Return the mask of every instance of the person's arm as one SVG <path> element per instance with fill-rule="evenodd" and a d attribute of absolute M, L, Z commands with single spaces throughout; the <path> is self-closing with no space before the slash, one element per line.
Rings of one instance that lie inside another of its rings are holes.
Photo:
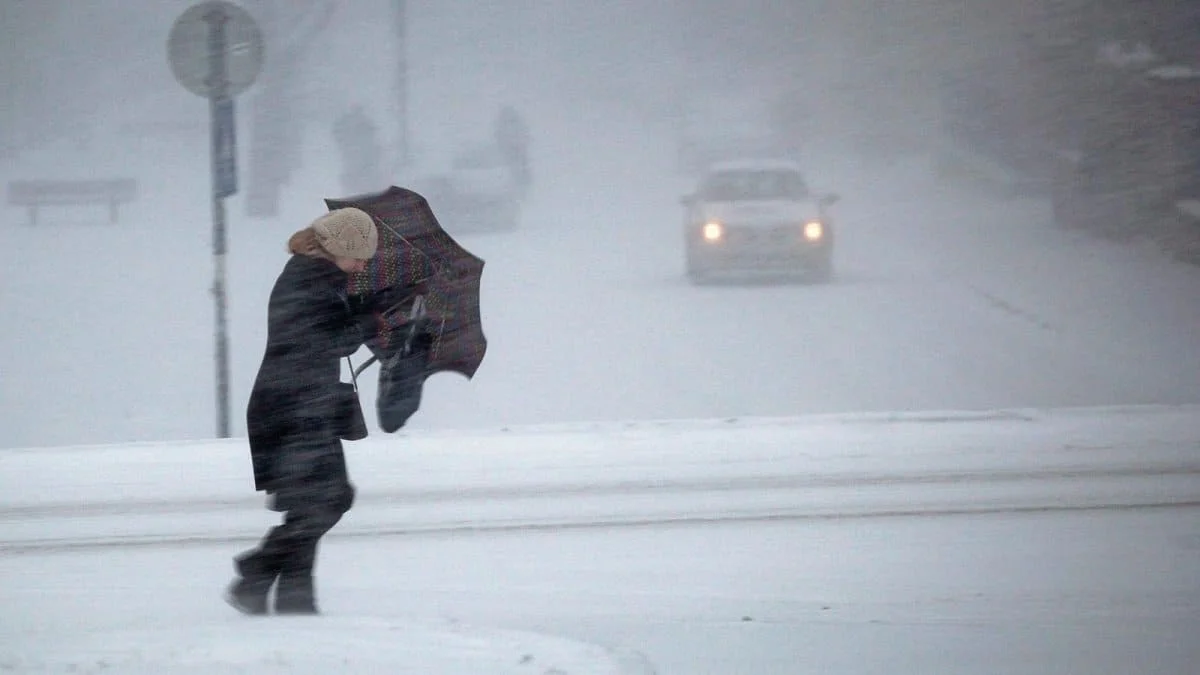
<path fill-rule="evenodd" d="M 329 287 L 319 283 L 304 282 L 287 284 L 281 280 L 269 303 L 269 330 L 273 335 L 271 342 L 283 350 L 326 351 L 338 358 L 352 355 L 380 329 L 380 321 L 373 311 L 355 311 L 350 304 Z"/>
<path fill-rule="evenodd" d="M 332 293 L 334 302 L 323 303 L 324 312 L 318 323 L 318 330 L 326 336 L 333 352 L 339 358 L 351 356 L 367 341 L 371 339 L 379 332 L 381 325 L 380 319 L 371 307 L 366 307 L 343 299 Z"/>

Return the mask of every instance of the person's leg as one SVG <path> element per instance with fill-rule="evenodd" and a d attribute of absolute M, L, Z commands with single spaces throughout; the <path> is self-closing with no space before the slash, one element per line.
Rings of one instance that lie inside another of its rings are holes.
<path fill-rule="evenodd" d="M 277 549 L 272 546 L 272 540 L 278 527 L 269 531 L 259 546 L 244 552 L 234 557 L 234 565 L 237 576 L 227 591 L 226 601 L 235 608 L 248 615 L 261 615 L 267 613 L 268 595 L 279 574 L 283 560 Z"/>
<path fill-rule="evenodd" d="M 274 465 L 289 429 L 279 423 L 280 417 L 274 412 L 291 404 L 275 390 L 257 390 L 252 394 L 247 411 L 247 427 L 250 438 L 251 456 L 256 488 L 260 489 L 275 482 Z M 226 593 L 226 601 L 241 612 L 254 615 L 267 613 L 268 594 L 278 575 L 280 560 L 269 547 L 272 534 L 269 530 L 260 545 L 236 555 L 233 559 L 236 576 Z"/>
<path fill-rule="evenodd" d="M 339 521 L 343 513 L 332 508 L 328 504 L 316 503 L 289 511 L 285 524 L 278 529 L 285 530 L 280 542 L 280 548 L 285 551 L 281 561 L 275 599 L 275 612 L 282 614 L 315 614 L 317 610 L 313 575 L 320 538 Z"/>
<path fill-rule="evenodd" d="M 353 504 L 354 490 L 348 479 L 344 458 L 339 442 L 335 450 L 323 457 L 309 481 L 299 489 L 279 535 L 278 549 L 285 552 L 281 559 L 275 605 L 276 613 L 317 613 L 313 576 L 320 539 L 337 524 Z"/>

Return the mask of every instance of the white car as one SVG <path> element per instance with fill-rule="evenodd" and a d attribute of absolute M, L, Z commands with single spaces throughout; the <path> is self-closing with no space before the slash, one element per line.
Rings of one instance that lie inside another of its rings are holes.
<path fill-rule="evenodd" d="M 693 282 L 704 282 L 731 273 L 745 273 L 803 277 L 818 281 L 832 279 L 834 230 L 827 208 L 839 199 L 835 194 L 815 195 L 811 193 L 798 164 L 787 160 L 743 160 L 716 163 L 701 178 L 695 192 L 681 199 L 685 209 L 684 226 L 687 274 Z"/>

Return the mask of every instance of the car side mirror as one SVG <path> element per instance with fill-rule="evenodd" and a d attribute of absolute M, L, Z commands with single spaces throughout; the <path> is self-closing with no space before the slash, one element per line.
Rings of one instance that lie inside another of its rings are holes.
<path fill-rule="evenodd" d="M 833 193 L 829 193 L 820 197 L 818 203 L 823 207 L 831 206 L 839 201 L 840 201 L 840 195 Z"/>

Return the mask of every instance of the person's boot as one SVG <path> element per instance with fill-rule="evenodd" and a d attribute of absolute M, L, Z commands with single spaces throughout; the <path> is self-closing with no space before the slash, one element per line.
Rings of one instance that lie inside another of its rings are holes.
<path fill-rule="evenodd" d="M 274 609 L 276 614 L 318 614 L 315 598 L 313 574 L 317 552 L 318 539 L 296 542 L 286 556 L 282 558 L 278 583 L 276 588 Z"/>
<path fill-rule="evenodd" d="M 289 573 L 280 576 L 276 590 L 275 603 L 275 613 L 293 615 L 314 615 L 319 613 L 315 601 L 313 576 L 309 573 Z"/>
<path fill-rule="evenodd" d="M 266 615 L 269 592 L 279 573 L 279 567 L 276 557 L 260 549 L 255 549 L 234 557 L 234 566 L 238 575 L 227 590 L 225 598 L 228 604 L 246 615 Z"/>

